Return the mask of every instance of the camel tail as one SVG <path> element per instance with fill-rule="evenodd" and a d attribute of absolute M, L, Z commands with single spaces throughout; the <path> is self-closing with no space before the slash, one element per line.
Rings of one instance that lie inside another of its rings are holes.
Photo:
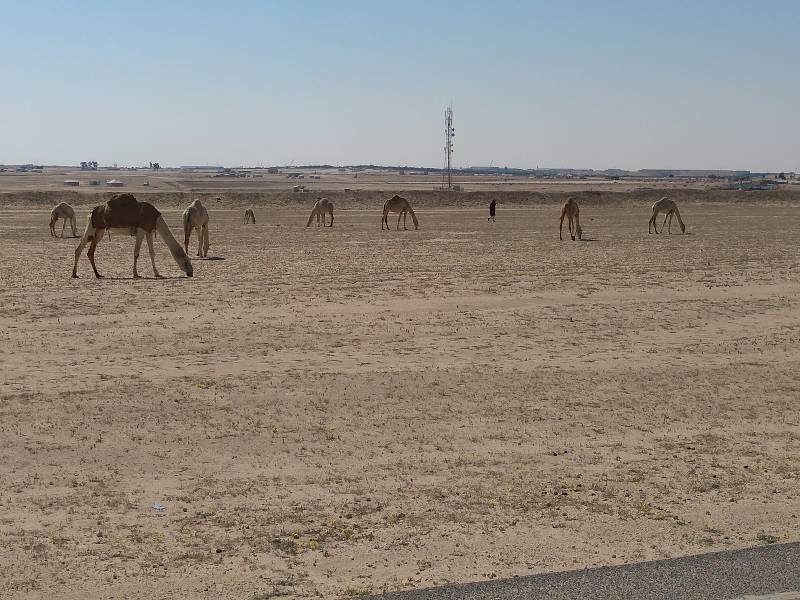
<path fill-rule="evenodd" d="M 316 213 L 316 209 L 314 208 L 311 213 L 307 222 L 306 227 L 309 227 L 311 224 L 314 217 Z"/>
<path fill-rule="evenodd" d="M 417 218 L 413 210 L 409 204 L 408 209 L 408 211 L 412 218 L 415 228 L 415 229 L 418 228 L 419 223 Z"/>
<path fill-rule="evenodd" d="M 156 221 L 156 228 L 155 230 L 168 247 L 172 256 L 176 263 L 188 276 L 192 276 L 193 270 L 191 262 L 183 248 L 174 237 L 163 216 L 159 215 Z"/>

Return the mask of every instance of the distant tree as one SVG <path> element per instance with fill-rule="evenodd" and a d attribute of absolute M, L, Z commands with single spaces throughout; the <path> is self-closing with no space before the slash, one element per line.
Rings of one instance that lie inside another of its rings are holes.
<path fill-rule="evenodd" d="M 80 164 L 80 166 L 82 170 L 86 170 L 88 167 L 87 168 L 87 163 L 86 161 L 82 161 Z"/>
<path fill-rule="evenodd" d="M 780 172 L 777 179 L 786 180 L 786 176 L 784 172 Z"/>
<path fill-rule="evenodd" d="M 156 171 L 160 169 L 160 164 L 157 162 L 153 162 L 155 163 L 151 163 L 151 168 Z"/>

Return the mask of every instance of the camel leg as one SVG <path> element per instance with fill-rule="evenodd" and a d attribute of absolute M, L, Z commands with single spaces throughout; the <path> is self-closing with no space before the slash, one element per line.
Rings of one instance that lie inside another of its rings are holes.
<path fill-rule="evenodd" d="M 381 229 L 383 232 L 384 228 L 384 223 L 386 223 L 386 226 L 387 230 L 389 229 L 388 224 L 388 213 L 385 209 L 384 212 L 381 223 Z"/>
<path fill-rule="evenodd" d="M 401 218 L 403 215 L 403 211 L 400 211 L 399 215 L 398 213 L 398 219 L 396 227 L 396 230 L 399 230 L 399 226 Z"/>
<path fill-rule="evenodd" d="M 134 279 L 140 277 L 137 270 L 137 264 L 141 246 L 143 239 L 144 241 L 145 234 L 144 230 L 140 229 L 136 229 L 136 237 L 134 249 L 133 274 Z"/>
<path fill-rule="evenodd" d="M 71 220 L 71 228 L 73 237 L 77 237 L 77 222 L 74 216 Z"/>
<path fill-rule="evenodd" d="M 73 271 L 72 278 L 78 278 L 77 271 L 77 267 L 80 256 L 84 248 L 89 241 L 93 238 L 94 230 L 91 226 L 91 224 L 87 224 L 85 232 L 75 251 L 75 255 Z"/>
<path fill-rule="evenodd" d="M 664 227 L 667 223 L 667 221 L 671 213 L 671 211 L 669 211 L 665 214 L 665 218 L 662 224 L 662 233 L 664 228 Z"/>
<path fill-rule="evenodd" d="M 62 229 L 61 236 L 59 237 L 63 238 L 64 237 L 64 233 L 67 222 L 67 220 L 66 219 L 62 219 Z"/>
<path fill-rule="evenodd" d="M 579 216 L 579 212 L 576 212 L 575 217 L 575 231 L 577 236 L 579 240 L 582 239 L 582 229 L 580 225 Z"/>
<path fill-rule="evenodd" d="M 569 223 L 569 231 L 571 239 L 573 242 L 575 240 L 574 219 L 573 215 L 569 215 L 568 219 Z"/>
<path fill-rule="evenodd" d="M 190 225 L 185 225 L 184 228 L 185 233 L 184 240 L 184 250 L 187 254 L 188 256 L 188 247 L 190 240 L 193 227 Z"/>
<path fill-rule="evenodd" d="M 209 235 L 209 230 L 207 222 L 204 228 L 204 238 L 203 247 L 204 249 L 203 256 L 207 258 L 208 250 L 210 246 Z"/>
<path fill-rule="evenodd" d="M 563 224 L 564 216 L 565 216 L 563 212 L 562 212 L 559 223 L 559 238 L 561 242 L 563 240 L 562 233 Z"/>
<path fill-rule="evenodd" d="M 670 211 L 669 213 L 668 232 L 670 235 L 671 233 L 671 224 L 673 216 L 673 211 Z"/>
<path fill-rule="evenodd" d="M 330 227 L 333 227 L 334 217 L 333 211 L 331 211 L 330 214 Z"/>
<path fill-rule="evenodd" d="M 651 229 L 651 225 L 653 230 L 655 230 L 655 233 L 658 234 L 656 219 L 657 219 L 658 213 L 657 211 L 654 211 L 649 223 L 649 228 L 648 226 L 649 233 L 652 233 Z"/>
<path fill-rule="evenodd" d="M 155 253 L 153 239 L 153 232 L 147 232 L 146 237 L 149 254 L 151 261 L 153 269 L 154 277 L 160 278 L 161 276 L 156 267 L 155 260 Z"/>
<path fill-rule="evenodd" d="M 96 248 L 99 242 L 103 236 L 104 229 L 96 229 L 94 235 L 91 240 L 89 249 L 87 252 L 87 256 L 93 269 L 96 278 L 101 278 L 103 277 L 97 270 L 94 258 Z"/>
<path fill-rule="evenodd" d="M 203 255 L 202 251 L 204 239 L 204 232 L 205 226 L 200 226 L 202 227 L 197 228 L 198 236 L 198 240 L 197 257 L 202 257 Z"/>

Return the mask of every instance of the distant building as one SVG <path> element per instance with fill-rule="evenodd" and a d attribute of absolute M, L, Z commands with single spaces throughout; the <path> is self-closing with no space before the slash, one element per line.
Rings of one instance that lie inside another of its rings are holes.
<path fill-rule="evenodd" d="M 121 181 L 114 179 L 106 181 L 106 185 L 110 187 L 123 187 L 124 183 Z"/>
<path fill-rule="evenodd" d="M 77 180 L 66 180 L 62 183 L 67 186 L 71 186 L 75 187 L 80 185 L 80 182 Z"/>

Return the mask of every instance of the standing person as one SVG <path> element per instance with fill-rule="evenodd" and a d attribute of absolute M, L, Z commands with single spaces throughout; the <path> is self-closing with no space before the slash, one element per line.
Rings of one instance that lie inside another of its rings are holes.
<path fill-rule="evenodd" d="M 493 199 L 490 204 L 489 207 L 489 218 L 487 218 L 487 222 L 491 220 L 493 222 L 495 222 L 496 208 L 496 201 L 497 200 Z"/>

